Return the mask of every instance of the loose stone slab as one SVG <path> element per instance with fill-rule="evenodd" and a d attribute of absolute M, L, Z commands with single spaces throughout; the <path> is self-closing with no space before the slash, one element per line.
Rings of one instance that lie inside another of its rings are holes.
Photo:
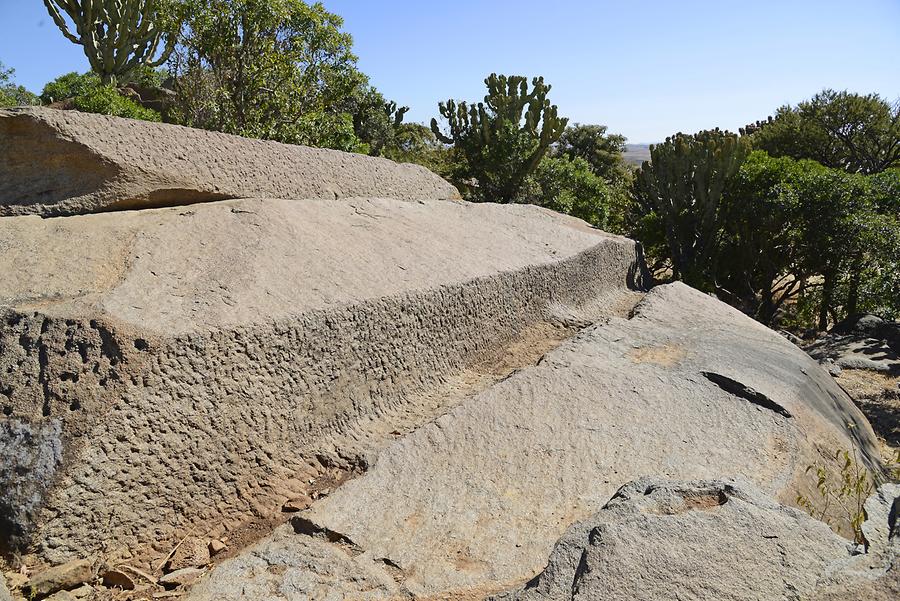
<path fill-rule="evenodd" d="M 271 142 L 165 124 L 47 108 L 31 107 L 0 109 L 0 200 L 0 216 L 34 214 L 44 216 L 72 215 L 114 210 L 148 208 L 244 197 L 269 197 L 287 199 L 329 199 L 376 196 L 405 200 L 458 199 L 459 195 L 454 187 L 424 167 L 350 153 Z"/>

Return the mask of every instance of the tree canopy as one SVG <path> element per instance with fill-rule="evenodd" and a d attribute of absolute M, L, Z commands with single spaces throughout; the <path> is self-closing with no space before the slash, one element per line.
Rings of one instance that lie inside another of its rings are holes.
<path fill-rule="evenodd" d="M 876 94 L 863 95 L 826 89 L 807 101 L 800 102 L 796 107 L 784 106 L 778 109 L 775 116 L 747 127 L 744 131 L 752 135 L 754 147 L 767 151 L 771 156 L 787 156 L 797 159 L 812 159 L 828 167 L 855 173 L 872 174 L 900 165 L 900 101 L 890 103 Z"/>
<path fill-rule="evenodd" d="M 15 84 L 13 80 L 15 70 L 11 68 L 6 68 L 4 64 L 0 61 L 0 107 L 10 107 L 37 104 L 37 97 L 23 86 Z"/>
<path fill-rule="evenodd" d="M 635 194 L 637 202 L 645 215 L 651 214 L 658 218 L 663 229 L 676 277 L 699 289 L 711 291 L 714 287 L 714 262 L 725 213 L 722 209 L 722 198 L 727 182 L 735 174 L 751 149 L 747 141 L 734 134 L 716 129 L 704 131 L 691 135 L 679 133 L 660 144 L 651 146 L 651 161 L 643 163 L 635 178 Z"/>
<path fill-rule="evenodd" d="M 618 134 L 608 134 L 606 125 L 587 125 L 577 123 L 566 128 L 560 137 L 556 147 L 556 153 L 574 158 L 581 158 L 589 164 L 593 172 L 607 181 L 614 181 L 622 177 L 622 173 L 625 169 L 622 154 L 625 150 L 626 137 Z"/>
<path fill-rule="evenodd" d="M 170 62 L 178 98 L 174 112 L 176 119 L 186 125 L 252 137 L 357 151 L 359 141 L 354 130 L 353 117 L 338 108 L 367 81 L 357 68 L 350 35 L 342 30 L 343 20 L 319 3 L 310 5 L 300 0 L 182 0 L 178 6 L 182 24 L 180 41 Z"/>

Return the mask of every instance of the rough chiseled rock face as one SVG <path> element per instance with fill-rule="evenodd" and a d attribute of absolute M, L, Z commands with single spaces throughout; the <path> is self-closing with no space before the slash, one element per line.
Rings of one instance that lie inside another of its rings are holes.
<path fill-rule="evenodd" d="M 533 207 L 380 199 L 290 201 L 242 199 L 170 208 L 44 219 L 34 216 L 0 218 L 0 411 L 0 508 L 8 541 L 20 546 L 34 542 L 40 555 L 54 561 L 88 553 L 102 543 L 133 548 L 178 535 L 193 522 L 231 525 L 278 510 L 281 502 L 303 490 L 312 458 L 334 448 L 335 462 L 359 463 L 371 423 L 384 423 L 385 434 L 411 412 L 424 421 L 446 401 L 438 393 L 454 386 L 459 375 L 536 324 L 595 318 L 604 311 L 604 296 L 636 285 L 640 263 L 635 243 L 588 228 L 584 223 Z M 328 442 L 338 436 L 347 437 L 339 446 Z"/>
<path fill-rule="evenodd" d="M 794 503 L 798 491 L 816 499 L 806 467 L 840 448 L 860 448 L 863 462 L 875 466 L 878 451 L 871 428 L 846 395 L 810 357 L 778 335 L 731 308 L 680 283 L 652 289 L 628 318 L 614 317 L 590 326 L 541 359 L 471 398 L 382 451 L 365 474 L 349 482 L 293 519 L 296 533 L 283 529 L 245 554 L 220 566 L 193 592 L 197 601 L 245 598 L 244 589 L 261 598 L 277 593 L 298 600 L 325 589 L 362 597 L 480 598 L 524 582 L 542 569 L 557 539 L 573 524 L 598 512 L 621 485 L 648 474 L 678 479 L 742 478 L 784 503 Z M 312 553 L 325 554 L 325 543 L 348 552 L 328 555 L 326 579 L 302 559 Z"/>
<path fill-rule="evenodd" d="M 460 198 L 455 188 L 423 167 L 366 156 L 251 139 L 170 125 L 43 108 L 0 109 L 0 188 L 0 216 L 35 214 L 45 216 L 81 214 L 112 210 L 167 206 L 232 198 L 265 197 L 288 199 L 329 199 L 372 196 L 411 200 L 446 199 Z"/>
<path fill-rule="evenodd" d="M 557 543 L 544 570 L 522 588 L 494 597 L 494 601 L 631 601 L 635 599 L 657 599 L 755 601 L 819 598 L 842 591 L 846 596 L 836 598 L 877 601 L 891 596 L 879 596 L 898 585 L 898 540 L 889 540 L 885 532 L 896 518 L 887 510 L 890 503 L 881 503 L 879 497 L 890 496 L 891 503 L 899 501 L 900 487 L 887 485 L 867 505 L 867 529 L 885 534 L 874 539 L 865 555 L 858 554 L 854 546 L 805 513 L 774 502 L 750 484 L 731 481 L 702 481 L 684 482 L 647 478 L 625 485 L 598 513 L 572 527 Z"/>

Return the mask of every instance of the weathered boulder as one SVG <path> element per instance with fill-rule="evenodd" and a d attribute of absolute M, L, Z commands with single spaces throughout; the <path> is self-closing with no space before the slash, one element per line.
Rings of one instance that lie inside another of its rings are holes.
<path fill-rule="evenodd" d="M 355 154 L 258 140 L 171 125 L 44 108 L 0 109 L 0 204 L 0 216 L 36 214 L 43 216 L 72 215 L 114 210 L 159 207 L 233 198 L 266 197 L 289 199 L 328 199 L 375 196 L 407 200 L 451 199 L 460 197 L 455 188 L 423 167 Z"/>
<path fill-rule="evenodd" d="M 215 536 L 252 518 L 278 513 L 284 501 L 301 496 L 321 466 L 360 467 L 371 437 L 411 428 L 439 414 L 471 380 L 471 370 L 535 328 L 562 326 L 572 320 L 594 319 L 611 309 L 605 295 L 625 293 L 639 276 L 638 247 L 631 241 L 594 230 L 582 222 L 534 207 L 381 199 L 291 201 L 243 199 L 167 208 L 45 219 L 34 216 L 0 218 L 0 526 L 2 543 L 26 548 L 32 542 L 40 556 L 55 563 L 92 552 L 101 544 L 136 548 L 181 537 L 196 522 L 198 535 Z"/>
<path fill-rule="evenodd" d="M 647 478 L 625 485 L 598 513 L 572 527 L 556 544 L 545 569 L 524 587 L 493 598 L 497 601 L 630 601 L 640 599 L 758 601 L 792 599 L 816 599 L 830 589 L 851 590 L 889 586 L 899 568 L 887 547 L 887 537 L 870 547 L 868 556 L 858 555 L 855 546 L 803 512 L 776 503 L 750 484 L 731 481 L 702 481 L 684 482 Z M 880 533 L 889 528 L 889 512 L 871 512 L 866 524 Z M 848 596 L 842 598 L 874 601 L 888 597 L 870 596 Z"/>
<path fill-rule="evenodd" d="M 354 594 L 374 598 L 391 596 L 480 598 L 526 581 L 543 568 L 556 540 L 573 524 L 599 511 L 619 486 L 647 474 L 679 479 L 741 478 L 790 505 L 800 492 L 816 501 L 813 476 L 805 468 L 840 448 L 858 448 L 861 462 L 877 470 L 877 447 L 870 426 L 845 394 L 811 358 L 782 337 L 722 303 L 679 283 L 654 288 L 627 318 L 614 317 L 589 327 L 530 366 L 476 395 L 382 451 L 365 474 L 349 482 L 293 519 L 294 535 L 283 529 L 245 554 L 222 564 L 193 593 L 195 600 L 241 599 L 248 585 L 263 598 L 275 591 L 289 599 L 303 599 L 309 590 L 294 583 L 317 581 L 304 557 L 325 540 L 348 552 L 344 562 L 329 561 L 328 580 L 337 592 L 352 589 L 359 569 L 381 583 L 378 589 L 358 588 Z M 264 564 L 283 566 L 262 575 Z"/>
<path fill-rule="evenodd" d="M 847 369 L 861 369 L 900 374 L 900 323 L 886 321 L 874 315 L 864 314 L 856 314 L 848 317 L 833 327 L 827 334 L 805 347 L 811 356 L 825 364 Z"/>

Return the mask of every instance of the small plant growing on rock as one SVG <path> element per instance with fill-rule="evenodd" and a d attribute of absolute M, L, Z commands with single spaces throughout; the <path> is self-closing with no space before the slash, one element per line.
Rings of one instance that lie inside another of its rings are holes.
<path fill-rule="evenodd" d="M 816 463 L 807 467 L 806 473 L 815 470 L 817 477 L 816 488 L 822 503 L 816 506 L 811 499 L 801 494 L 796 497 L 797 504 L 815 518 L 834 527 L 833 521 L 829 516 L 829 512 L 836 504 L 844 521 L 850 526 L 854 534 L 854 542 L 861 544 L 865 543 L 862 533 L 861 527 L 866 518 L 864 504 L 880 482 L 860 463 L 855 450 L 839 450 L 834 453 L 834 460 L 840 464 L 840 470 L 836 473 L 824 464 Z M 900 450 L 895 458 L 887 462 L 886 468 L 890 478 L 894 480 L 900 479 Z"/>
<path fill-rule="evenodd" d="M 839 450 L 834 453 L 834 459 L 841 464 L 837 475 L 823 464 L 816 463 L 807 467 L 806 473 L 815 470 L 817 477 L 816 487 L 822 502 L 819 506 L 814 505 L 811 499 L 801 494 L 797 496 L 797 504 L 815 518 L 834 526 L 828 512 L 835 504 L 839 506 L 841 514 L 854 532 L 854 541 L 858 544 L 864 543 L 860 526 L 865 520 L 864 503 L 874 490 L 874 484 L 867 469 L 860 464 L 855 451 Z"/>

